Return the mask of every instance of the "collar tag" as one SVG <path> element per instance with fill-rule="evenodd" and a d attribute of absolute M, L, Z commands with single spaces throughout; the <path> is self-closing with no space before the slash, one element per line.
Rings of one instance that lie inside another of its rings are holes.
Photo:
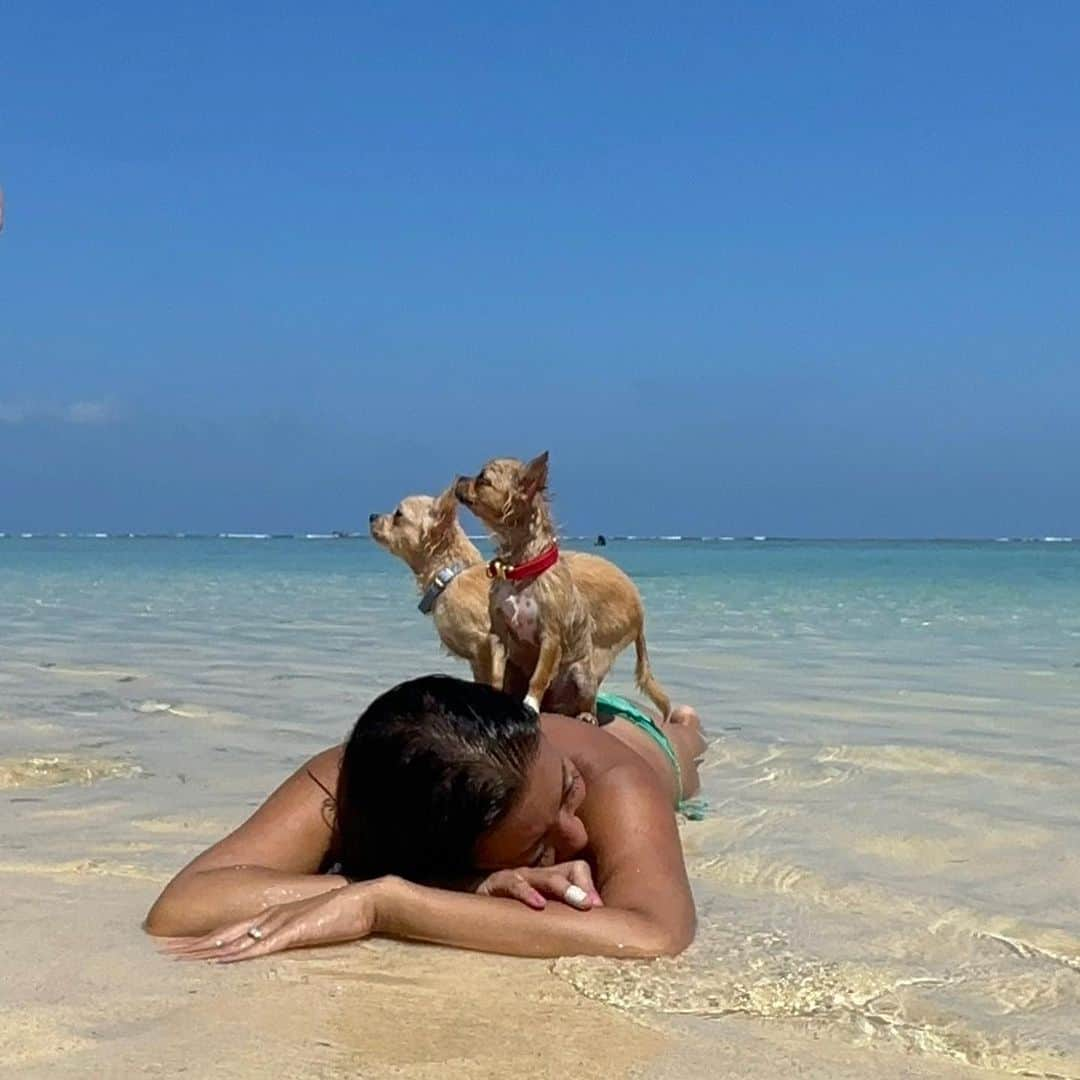
<path fill-rule="evenodd" d="M 465 568 L 462 564 L 455 564 L 440 569 L 418 603 L 418 610 L 423 614 L 430 614 L 438 599 L 448 586 Z"/>

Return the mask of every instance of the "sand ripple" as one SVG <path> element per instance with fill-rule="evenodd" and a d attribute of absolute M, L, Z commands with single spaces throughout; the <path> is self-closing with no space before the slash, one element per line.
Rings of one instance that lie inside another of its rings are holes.
<path fill-rule="evenodd" d="M 142 771 L 139 766 L 125 760 L 83 758 L 70 755 L 53 755 L 0 759 L 0 790 L 11 789 L 50 787 L 68 784 L 90 784 L 102 780 L 138 776 Z"/>

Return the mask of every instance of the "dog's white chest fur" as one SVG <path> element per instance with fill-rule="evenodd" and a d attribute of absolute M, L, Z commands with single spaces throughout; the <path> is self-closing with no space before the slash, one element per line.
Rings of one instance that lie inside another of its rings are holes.
<path fill-rule="evenodd" d="M 538 604 L 528 592 L 518 592 L 510 582 L 500 582 L 496 587 L 495 595 L 497 604 L 509 628 L 516 638 L 524 642 L 536 644 L 539 636 L 538 615 Z"/>

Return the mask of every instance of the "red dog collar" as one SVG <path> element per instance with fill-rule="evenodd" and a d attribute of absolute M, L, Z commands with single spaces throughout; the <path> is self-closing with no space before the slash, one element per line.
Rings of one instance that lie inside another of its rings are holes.
<path fill-rule="evenodd" d="M 536 558 L 515 566 L 507 564 L 496 558 L 489 563 L 487 569 L 487 576 L 493 579 L 497 578 L 513 581 L 518 581 L 536 578 L 556 564 L 559 558 L 559 552 L 557 544 L 553 545 Z"/>

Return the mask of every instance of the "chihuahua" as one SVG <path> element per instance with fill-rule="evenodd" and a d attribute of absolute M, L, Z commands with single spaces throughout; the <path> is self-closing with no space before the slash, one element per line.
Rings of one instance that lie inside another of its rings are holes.
<path fill-rule="evenodd" d="M 420 612 L 431 615 L 442 643 L 450 653 L 468 662 L 477 681 L 488 681 L 488 636 L 489 632 L 488 595 L 490 587 L 481 553 L 467 537 L 458 520 L 456 498 L 452 488 L 437 497 L 415 495 L 404 498 L 392 513 L 369 515 L 370 534 L 375 541 L 405 562 L 412 571 L 421 592 Z"/>
<path fill-rule="evenodd" d="M 572 563 L 560 556 L 547 498 L 548 452 L 525 464 L 515 459 L 492 459 L 475 478 L 460 477 L 454 487 L 457 498 L 489 527 L 499 551 L 487 568 L 492 582 L 489 600 L 491 623 L 487 667 L 488 681 L 511 690 L 505 679 L 508 659 L 514 667 L 529 673 L 525 703 L 536 712 L 550 688 L 552 709 L 571 715 L 594 715 L 596 691 L 618 653 L 633 640 L 637 654 L 636 678 L 639 686 L 667 718 L 671 701 L 652 675 L 644 634 L 644 615 L 638 591 L 620 570 L 598 556 L 574 555 Z"/>

